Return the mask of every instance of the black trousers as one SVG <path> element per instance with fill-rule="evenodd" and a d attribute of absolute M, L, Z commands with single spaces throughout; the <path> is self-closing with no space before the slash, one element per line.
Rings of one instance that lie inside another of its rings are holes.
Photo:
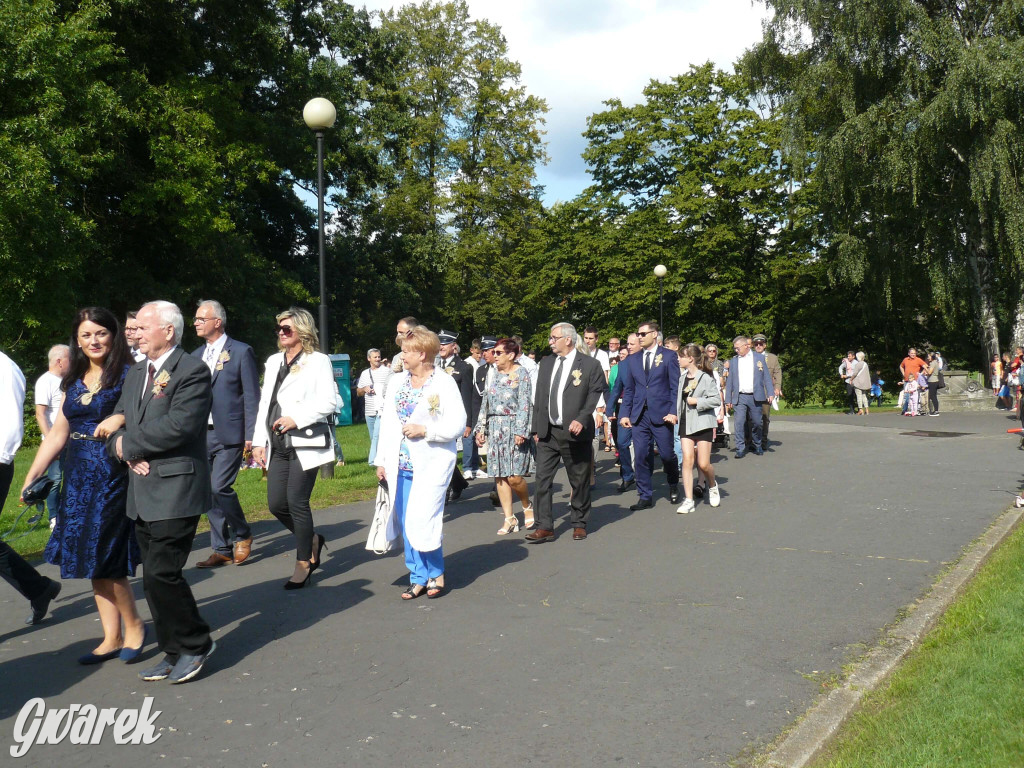
<path fill-rule="evenodd" d="M 190 553 L 200 516 L 166 520 L 145 521 L 137 518 L 135 530 L 142 556 L 144 590 L 153 620 L 159 647 L 166 654 L 174 659 L 183 654 L 198 655 L 207 652 L 211 646 L 210 627 L 201 617 L 191 589 L 182 572 Z"/>
<path fill-rule="evenodd" d="M 0 576 L 26 598 L 32 600 L 40 597 L 52 581 L 48 578 L 43 576 L 19 555 L 5 542 L 0 541 Z M 5 500 L 13 478 L 13 463 L 9 464 L 0 463 L 0 501 Z"/>
<path fill-rule="evenodd" d="M 937 395 L 939 383 L 937 382 L 928 382 L 928 407 L 929 413 L 939 413 L 939 404 Z"/>
<path fill-rule="evenodd" d="M 212 550 L 231 557 L 234 542 L 250 538 L 252 534 L 233 486 L 237 478 L 243 455 L 243 444 L 225 446 L 212 439 L 213 432 L 209 431 L 207 444 L 211 473 L 213 507 L 207 512 L 210 525 L 211 545 Z"/>
<path fill-rule="evenodd" d="M 311 559 L 314 529 L 310 506 L 310 498 L 320 467 L 303 470 L 294 449 L 280 452 L 273 451 L 267 473 L 267 483 L 268 505 L 271 512 L 296 538 L 296 559 L 306 561 Z"/>
<path fill-rule="evenodd" d="M 593 455 L 593 439 L 573 439 L 567 428 L 552 425 L 548 436 L 537 442 L 536 463 L 535 517 L 538 529 L 555 530 L 552 506 L 552 484 L 560 462 L 564 464 L 572 492 L 570 517 L 572 526 L 586 528 L 591 506 L 590 468 Z"/>

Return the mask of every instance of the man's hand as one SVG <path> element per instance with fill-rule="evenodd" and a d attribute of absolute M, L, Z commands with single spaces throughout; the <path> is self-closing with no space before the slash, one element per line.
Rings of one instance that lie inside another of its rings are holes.
<path fill-rule="evenodd" d="M 627 417 L 621 417 L 619 421 L 620 421 L 620 428 L 631 428 L 632 426 L 631 420 Z"/>
<path fill-rule="evenodd" d="M 252 441 L 247 439 L 244 443 L 244 452 L 251 452 L 252 450 Z"/>
<path fill-rule="evenodd" d="M 463 436 L 463 438 L 469 437 L 472 433 L 472 429 L 468 426 L 464 429 Z"/>
<path fill-rule="evenodd" d="M 119 436 L 116 441 L 115 446 L 116 453 L 118 458 L 123 461 L 123 449 L 122 451 L 123 436 Z"/>
<path fill-rule="evenodd" d="M 663 421 L 666 423 L 673 424 L 678 423 L 678 419 L 676 415 L 669 414 L 664 417 Z"/>
<path fill-rule="evenodd" d="M 127 462 L 132 471 L 141 476 L 145 476 L 149 474 L 150 470 L 149 462 L 145 460 L 131 460 Z"/>
<path fill-rule="evenodd" d="M 583 429 L 583 424 L 576 420 L 573 420 L 569 426 L 569 430 L 572 435 L 575 436 L 579 435 Z"/>

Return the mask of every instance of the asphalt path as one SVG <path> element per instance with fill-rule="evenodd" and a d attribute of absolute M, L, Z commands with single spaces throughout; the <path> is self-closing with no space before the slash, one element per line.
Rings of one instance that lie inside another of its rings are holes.
<path fill-rule="evenodd" d="M 704 501 L 690 515 L 676 515 L 658 470 L 655 509 L 629 512 L 635 494 L 617 495 L 612 454 L 598 453 L 598 480 L 589 539 L 572 541 L 564 473 L 556 486 L 559 540 L 530 546 L 518 534 L 496 537 L 502 514 L 488 504 L 488 481 L 475 481 L 445 519 L 446 575 L 453 590 L 440 600 L 400 601 L 407 578 L 401 551 L 378 557 L 364 549 L 372 504 L 353 504 L 314 513 L 329 546 L 312 588 L 286 593 L 281 584 L 292 574 L 293 542 L 274 521 L 259 523 L 251 562 L 204 572 L 191 566 L 208 555 L 206 535 L 198 537 L 187 571 L 204 616 L 215 629 L 217 649 L 199 679 L 181 686 L 139 681 L 136 672 L 160 656 L 151 644 L 139 665 L 78 666 L 75 659 L 96 645 L 99 627 L 88 581 L 67 581 L 46 624 L 22 627 L 28 605 L 13 590 L 0 587 L 0 764 L 10 764 L 18 711 L 32 697 L 43 697 L 50 709 L 78 704 L 137 708 L 151 695 L 160 739 L 149 745 L 116 745 L 109 733 L 95 745 L 35 745 L 20 762 L 30 765 L 358 766 L 716 766 L 745 761 L 802 713 L 842 665 L 879 639 L 883 628 L 926 591 L 943 569 L 1007 507 L 1022 481 L 1021 459 L 1005 413 L 967 413 L 909 419 L 887 409 L 864 418 L 837 415 L 777 418 L 772 427 L 773 447 L 764 457 L 715 454 L 723 504 L 714 510 Z M 149 618 L 139 581 L 135 582 L 141 612 Z"/>

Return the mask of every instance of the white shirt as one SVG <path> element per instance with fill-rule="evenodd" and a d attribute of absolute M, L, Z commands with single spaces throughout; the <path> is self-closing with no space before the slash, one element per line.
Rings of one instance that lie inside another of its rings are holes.
<path fill-rule="evenodd" d="M 178 348 L 176 344 L 158 358 L 147 362 L 147 371 L 149 365 L 153 365 L 155 370 L 154 376 L 154 380 L 156 379 L 162 369 L 162 367 L 174 350 Z M 148 391 L 148 389 L 144 387 L 140 401 L 144 400 Z M 148 379 L 148 371 L 147 373 L 147 381 Z"/>
<path fill-rule="evenodd" d="M 48 370 L 38 378 L 35 385 L 34 400 L 35 405 L 42 405 L 46 407 L 45 416 L 48 426 L 53 427 L 63 397 L 63 393 L 60 388 L 62 379 Z"/>
<path fill-rule="evenodd" d="M 203 357 L 203 361 L 207 364 L 212 376 L 219 357 L 225 345 L 227 338 L 226 334 L 221 334 L 219 338 L 212 343 L 207 343 L 204 350 Z"/>
<path fill-rule="evenodd" d="M 747 355 L 736 357 L 734 364 L 737 377 L 738 392 L 752 394 L 754 387 L 754 356 L 752 352 L 748 351 Z"/>
<path fill-rule="evenodd" d="M 382 399 L 391 375 L 391 370 L 385 366 L 381 365 L 376 369 L 368 368 L 362 371 L 357 383 L 357 388 L 364 389 L 373 387 L 375 394 L 365 393 L 364 398 L 364 415 L 369 416 L 377 415 L 381 409 Z"/>
<path fill-rule="evenodd" d="M 479 365 L 480 365 L 480 361 L 479 361 L 471 355 L 470 355 L 463 359 L 468 364 L 472 367 L 475 372 Z"/>
<path fill-rule="evenodd" d="M 567 384 L 571 377 L 572 366 L 576 356 L 576 351 L 574 347 L 564 358 L 561 358 L 561 377 L 558 383 L 558 393 L 556 401 L 557 405 L 557 419 L 554 423 L 560 426 L 563 424 L 562 401 Z M 552 374 L 552 380 L 559 368 L 559 362 L 557 359 Z"/>
<path fill-rule="evenodd" d="M 137 348 L 135 348 L 130 350 L 135 362 L 139 362 L 146 359 L 146 355 Z"/>
<path fill-rule="evenodd" d="M 11 464 L 23 438 L 23 410 L 26 391 L 26 380 L 20 368 L 4 353 L 0 352 L 0 463 Z"/>
<path fill-rule="evenodd" d="M 539 370 L 539 366 L 535 361 L 523 353 L 517 358 L 516 362 L 522 366 L 529 376 L 531 381 L 531 406 L 535 401 L 535 396 Z"/>
<path fill-rule="evenodd" d="M 588 352 L 589 356 L 597 360 L 601 366 L 602 370 L 607 374 L 610 372 L 610 361 L 608 353 L 605 350 L 598 348 L 594 350 Z"/>

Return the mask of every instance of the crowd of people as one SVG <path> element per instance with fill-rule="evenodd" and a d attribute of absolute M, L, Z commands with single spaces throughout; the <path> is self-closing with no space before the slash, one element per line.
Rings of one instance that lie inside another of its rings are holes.
<path fill-rule="evenodd" d="M 52 523 L 44 559 L 60 568 L 60 578 L 90 578 L 103 635 L 81 663 L 138 662 L 147 643 L 155 641 L 163 657 L 138 675 L 148 681 L 187 682 L 198 675 L 216 646 L 183 572 L 203 513 L 210 521 L 210 551 L 194 564 L 203 570 L 247 563 L 253 552 L 253 534 L 233 486 L 247 456 L 266 471 L 268 509 L 294 537 L 295 562 L 283 588 L 290 591 L 308 586 L 328 544 L 314 526 L 309 501 L 320 467 L 336 460 L 333 417 L 341 402 L 328 357 L 319 352 L 315 321 L 308 311 L 292 308 L 275 316 L 278 351 L 266 360 L 261 381 L 253 348 L 227 334 L 228 316 L 219 301 L 201 301 L 192 320 L 199 348 L 185 353 L 183 313 L 170 301 L 149 302 L 120 323 L 106 308 L 88 307 L 76 313 L 68 345 L 54 345 L 34 394 L 43 438 L 25 478 L 21 494 L 41 503 Z M 473 482 L 487 478 L 502 518 L 497 536 L 523 531 L 530 544 L 555 541 L 554 476 L 564 466 L 569 480 L 572 539 L 588 538 L 597 450 L 616 451 L 620 494 L 635 489 L 634 511 L 653 507 L 656 456 L 667 479 L 669 500 L 685 515 L 704 497 L 715 508 L 722 498 L 710 460 L 712 447 L 731 432 L 737 458 L 765 452 L 771 403 L 781 394 L 781 371 L 763 336 L 735 338 L 733 359 L 720 361 L 717 348 L 664 339 L 656 322 L 642 322 L 622 345 L 617 337 L 601 349 L 597 330 L 558 323 L 550 328 L 548 356 L 525 353 L 520 336 L 481 336 L 463 360 L 455 331 L 435 332 L 408 316 L 396 324 L 398 353 L 390 363 L 372 348 L 357 383 L 370 437 L 369 461 L 390 501 L 396 533 L 403 539 L 409 583 L 401 599 L 439 598 L 448 592 L 442 547 L 444 510 Z M 8 356 L 0 354 L 0 397 L 6 425 L 0 462 L 0 492 L 6 495 L 23 432 L 24 374 Z M 27 623 L 40 623 L 62 588 L 1 543 L 0 574 L 32 604 Z M 151 622 L 141 619 L 129 581 L 140 565 Z"/>

